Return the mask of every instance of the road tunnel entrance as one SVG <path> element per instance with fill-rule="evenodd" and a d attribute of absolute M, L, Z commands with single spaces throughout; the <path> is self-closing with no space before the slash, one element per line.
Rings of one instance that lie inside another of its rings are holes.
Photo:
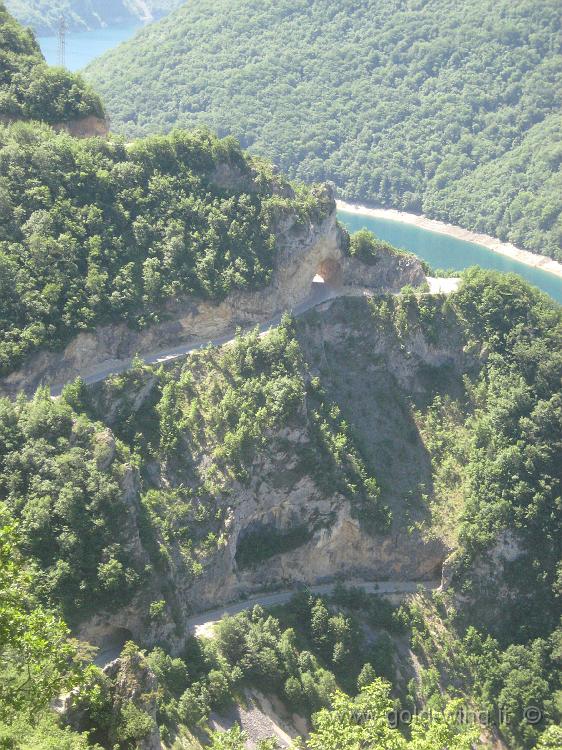
<path fill-rule="evenodd" d="M 131 631 L 125 628 L 119 627 L 113 627 L 106 632 L 99 643 L 98 651 L 93 662 L 98 666 L 103 667 L 115 659 L 118 658 L 126 642 L 133 639 Z"/>
<path fill-rule="evenodd" d="M 318 304 L 332 297 L 337 294 L 337 290 L 342 286 L 343 272 L 339 261 L 335 259 L 326 259 L 319 264 L 317 268 L 311 284 L 311 292 L 307 302 L 307 307 Z"/>
<path fill-rule="evenodd" d="M 343 277 L 343 273 L 341 265 L 339 261 L 332 258 L 328 258 L 321 262 L 318 267 L 312 283 L 324 283 L 329 286 L 334 287 L 338 287 L 342 285 Z"/>

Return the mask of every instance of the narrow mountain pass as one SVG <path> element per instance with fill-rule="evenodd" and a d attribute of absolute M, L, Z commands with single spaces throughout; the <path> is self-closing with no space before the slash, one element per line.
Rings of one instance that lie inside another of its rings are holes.
<path fill-rule="evenodd" d="M 187 630 L 198 637 L 213 637 L 213 631 L 214 625 L 227 615 L 232 616 L 258 605 L 267 608 L 280 606 L 288 603 L 296 593 L 305 592 L 313 596 L 330 596 L 335 590 L 337 583 L 329 583 L 310 587 L 304 586 L 298 589 L 283 590 L 279 592 L 259 594 L 244 600 L 193 616 L 187 620 L 186 625 Z M 432 591 L 438 589 L 441 582 L 437 580 L 431 581 L 348 581 L 347 585 L 357 588 L 368 594 L 384 596 L 397 595 L 405 595 L 417 592 L 420 587 L 426 591 Z"/>
<path fill-rule="evenodd" d="M 348 296 L 368 296 L 374 294 L 366 288 L 336 287 L 320 281 L 313 281 L 310 295 L 302 302 L 290 310 L 291 314 L 297 317 L 316 307 L 336 298 Z M 227 334 L 218 338 L 187 343 L 168 349 L 142 355 L 139 355 L 141 360 L 148 365 L 165 363 L 180 358 L 210 345 L 215 346 L 221 346 L 230 343 L 236 337 Z M 88 385 L 97 383 L 126 371 L 131 367 L 133 360 L 129 360 L 107 364 L 101 369 L 83 375 L 84 382 Z M 460 278 L 447 278 L 443 279 L 427 277 L 429 288 L 429 294 L 449 294 L 457 291 Z M 279 313 L 259 326 L 260 334 L 265 334 L 280 323 L 283 314 Z M 65 384 L 56 384 L 51 387 L 51 394 L 55 397 L 60 396 Z"/>

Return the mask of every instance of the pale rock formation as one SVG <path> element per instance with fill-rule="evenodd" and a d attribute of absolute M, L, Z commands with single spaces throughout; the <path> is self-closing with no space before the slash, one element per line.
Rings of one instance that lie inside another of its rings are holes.
<path fill-rule="evenodd" d="M 30 356 L 21 368 L 0 380 L 0 395 L 14 396 L 21 391 L 32 393 L 40 384 L 49 384 L 54 390 L 80 376 L 86 378 L 111 369 L 125 369 L 135 354 L 145 355 L 183 344 L 206 342 L 233 335 L 237 327 L 247 328 L 269 321 L 284 311 L 293 309 L 309 297 L 313 278 L 323 271 L 335 287 L 344 286 L 346 290 L 367 289 L 376 292 L 397 292 L 406 284 L 417 286 L 426 279 L 420 260 L 410 255 L 381 254 L 376 264 L 367 266 L 345 253 L 345 236 L 337 222 L 334 196 L 330 194 L 332 209 L 323 222 L 298 225 L 296 216 L 284 217 L 277 229 L 277 257 L 271 284 L 262 290 L 234 292 L 220 303 L 193 298 L 179 299 L 166 305 L 165 321 L 141 331 L 132 330 L 124 322 L 103 326 L 92 332 L 77 334 L 62 352 L 42 351 Z M 228 183 L 232 174 L 220 172 L 216 178 Z"/>

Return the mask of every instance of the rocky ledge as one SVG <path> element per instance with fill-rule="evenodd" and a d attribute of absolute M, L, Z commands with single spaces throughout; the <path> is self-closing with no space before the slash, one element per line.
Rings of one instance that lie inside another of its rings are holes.
<path fill-rule="evenodd" d="M 301 226 L 294 215 L 284 218 L 277 228 L 277 259 L 270 285 L 260 290 L 235 292 L 220 302 L 205 301 L 190 296 L 167 304 L 163 322 L 140 331 L 133 330 L 124 323 L 111 324 L 75 336 L 62 352 L 42 351 L 31 356 L 21 369 L 0 380 L 0 395 L 14 397 L 20 392 L 31 394 L 42 384 L 51 385 L 55 394 L 61 386 L 79 377 L 94 379 L 102 372 L 125 369 L 135 353 L 143 356 L 185 344 L 204 343 L 233 335 L 237 327 L 247 328 L 270 321 L 286 310 L 291 310 L 310 297 L 314 277 L 319 274 L 336 293 L 364 289 L 382 292 L 397 292 L 406 284 L 417 286 L 426 279 L 421 262 L 412 255 L 381 252 L 376 263 L 368 265 L 347 255 L 347 236 L 337 222 L 335 198 L 331 188 L 326 186 L 332 206 L 324 221 Z"/>

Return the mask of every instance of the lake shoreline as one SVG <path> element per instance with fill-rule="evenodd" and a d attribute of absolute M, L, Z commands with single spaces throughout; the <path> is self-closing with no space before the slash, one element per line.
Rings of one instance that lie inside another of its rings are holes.
<path fill-rule="evenodd" d="M 450 224 L 429 218 L 425 216 L 399 211 L 395 209 L 370 208 L 363 205 L 337 200 L 337 209 L 349 213 L 376 218 L 386 219 L 416 226 L 426 230 L 450 236 L 480 245 L 492 251 L 524 264 L 547 272 L 562 279 L 562 263 L 543 255 L 533 253 L 516 247 L 510 243 L 505 243 L 489 235 L 478 233 Z"/>

